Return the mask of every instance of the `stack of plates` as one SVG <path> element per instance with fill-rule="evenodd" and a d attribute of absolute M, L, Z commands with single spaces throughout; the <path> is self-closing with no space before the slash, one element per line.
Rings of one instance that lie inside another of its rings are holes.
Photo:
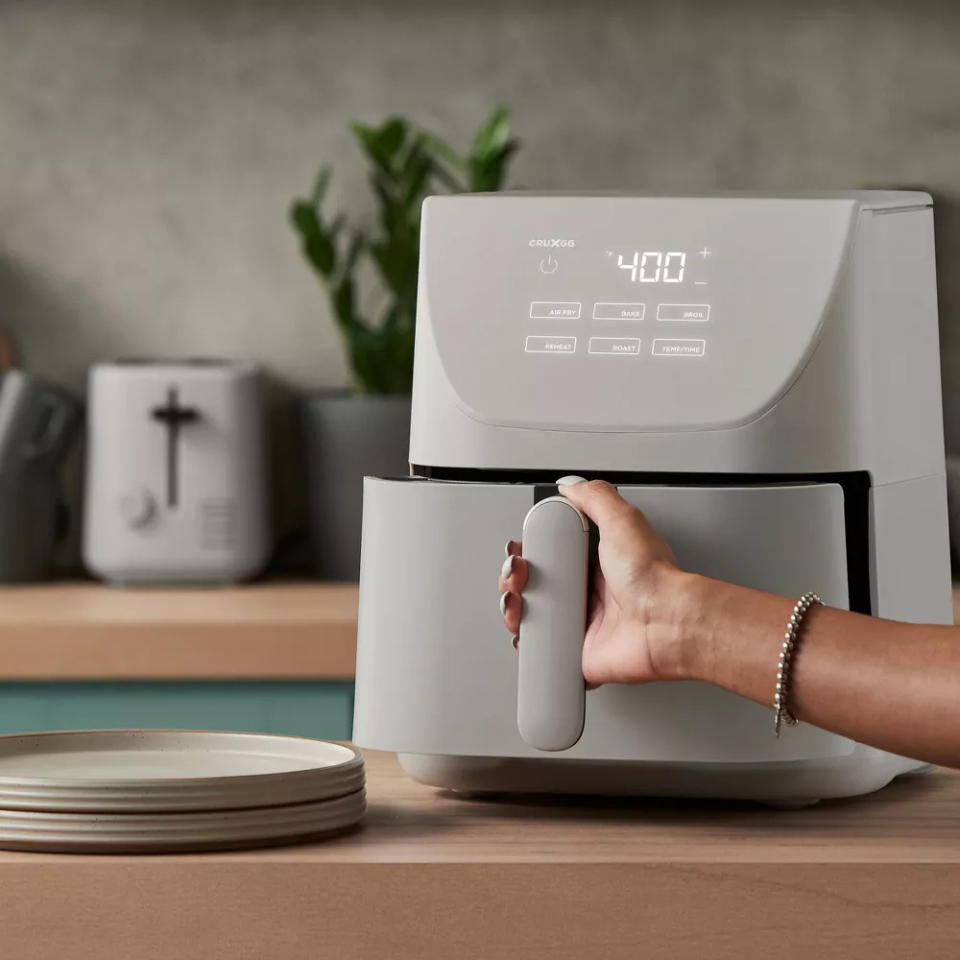
<path fill-rule="evenodd" d="M 150 730 L 104 730 L 0 736 L 0 849 L 76 852 L 164 852 L 239 848 L 304 841 L 339 832 L 357 823 L 365 812 L 365 776 L 362 756 L 349 747 L 323 741 L 261 734 Z"/>

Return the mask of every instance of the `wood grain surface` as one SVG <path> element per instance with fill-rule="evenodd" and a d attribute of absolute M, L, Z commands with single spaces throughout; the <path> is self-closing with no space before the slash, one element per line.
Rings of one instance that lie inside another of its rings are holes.
<path fill-rule="evenodd" d="M 716 958 L 815 958 L 820 959 L 957 958 L 960 929 L 960 774 L 944 771 L 910 776 L 869 797 L 783 812 L 741 802 L 464 799 L 408 781 L 390 755 L 371 753 L 368 757 L 369 816 L 360 830 L 323 844 L 224 854 L 142 857 L 0 854 L 0 915 L 5 960 L 81 958 L 279 958 L 487 958 Z"/>
<path fill-rule="evenodd" d="M 0 587 L 0 680 L 54 680 L 353 679 L 356 655 L 357 585 L 345 583 L 266 583 L 227 588 L 121 589 L 91 582 Z M 955 620 L 960 621 L 960 588 L 954 588 Z"/>
<path fill-rule="evenodd" d="M 357 585 L 307 582 L 303 583 L 267 583 L 218 588 L 116 588 L 97 583 L 43 584 L 0 588 L 0 680 L 239 679 L 352 679 L 356 647 Z"/>

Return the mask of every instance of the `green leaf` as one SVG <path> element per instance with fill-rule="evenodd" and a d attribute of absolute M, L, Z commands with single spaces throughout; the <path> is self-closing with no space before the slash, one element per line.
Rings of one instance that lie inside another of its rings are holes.
<path fill-rule="evenodd" d="M 434 160 L 432 169 L 432 173 L 435 179 L 440 182 L 449 193 L 461 193 L 469 191 L 469 187 L 455 175 L 447 169 L 445 165 L 440 161 Z"/>
<path fill-rule="evenodd" d="M 467 170 L 468 164 L 467 158 L 457 152 L 439 137 L 429 131 L 421 129 L 417 135 L 422 145 L 423 151 L 431 163 L 430 175 L 440 182 L 449 192 L 456 193 L 465 192 L 467 188 L 458 174 Z"/>
<path fill-rule="evenodd" d="M 390 169 L 393 159 L 402 145 L 407 136 L 407 123 L 399 118 L 390 118 L 378 128 L 355 123 L 352 128 L 354 135 L 369 158 L 379 167 L 386 170 Z"/>
<path fill-rule="evenodd" d="M 417 220 L 424 195 L 428 178 L 434 171 L 434 165 L 428 155 L 421 150 L 412 151 L 405 163 L 399 183 L 400 201 L 413 219 Z"/>
<path fill-rule="evenodd" d="M 348 276 L 353 273 L 356 264 L 360 255 L 363 251 L 366 245 L 366 239 L 363 233 L 357 231 L 353 233 L 348 244 L 346 253 L 344 257 L 341 269 L 344 276 Z"/>
<path fill-rule="evenodd" d="M 308 260 L 322 276 L 328 276 L 333 272 L 336 256 L 333 241 L 324 228 L 314 208 L 302 200 L 294 203 L 291 212 L 291 218 L 300 235 L 303 252 Z"/>
<path fill-rule="evenodd" d="M 420 130 L 418 135 L 422 138 L 425 148 L 436 157 L 448 164 L 458 169 L 466 169 L 466 159 L 441 138 L 427 130 Z"/>
<path fill-rule="evenodd" d="M 291 206 L 290 214 L 292 223 L 299 234 L 305 238 L 319 230 L 319 222 L 314 208 L 305 201 L 297 200 Z"/>
<path fill-rule="evenodd" d="M 335 261 L 335 252 L 333 244 L 329 237 L 322 232 L 314 235 L 305 241 L 304 248 L 308 258 L 323 276 L 329 276 L 333 272 Z"/>
<path fill-rule="evenodd" d="M 315 181 L 313 189 L 310 197 L 310 201 L 314 207 L 319 208 L 325 196 L 332 175 L 329 167 L 324 165 L 320 170 Z"/>
<path fill-rule="evenodd" d="M 510 126 L 509 111 L 502 107 L 493 111 L 477 132 L 470 151 L 470 158 L 475 162 L 482 162 L 487 158 L 502 151 L 510 139 Z"/>
<path fill-rule="evenodd" d="M 347 333 L 355 330 L 361 323 L 354 313 L 355 291 L 353 277 L 345 277 L 338 283 L 333 292 L 332 299 L 335 316 L 342 330 Z"/>
<path fill-rule="evenodd" d="M 379 129 L 379 140 L 382 148 L 388 155 L 393 156 L 400 149 L 407 135 L 407 123 L 399 118 L 389 118 Z"/>
<path fill-rule="evenodd" d="M 496 153 L 490 155 L 482 160 L 471 159 L 469 176 L 468 180 L 471 192 L 482 192 L 493 191 L 501 189 L 506 179 L 506 170 L 511 157 L 519 147 L 518 141 L 509 141 Z"/>

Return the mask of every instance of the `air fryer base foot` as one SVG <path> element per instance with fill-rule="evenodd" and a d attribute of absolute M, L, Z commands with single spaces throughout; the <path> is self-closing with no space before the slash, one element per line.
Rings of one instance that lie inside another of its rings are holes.
<path fill-rule="evenodd" d="M 898 775 L 926 768 L 924 764 L 857 744 L 848 755 L 795 761 L 743 763 L 680 763 L 644 761 L 615 761 L 545 758 L 478 757 L 414 754 L 398 754 L 401 767 L 415 780 L 466 795 L 517 794 L 560 794 L 610 796 L 701 798 L 755 801 L 771 807 L 795 809 L 814 805 L 821 800 L 865 795 L 882 788 Z"/>
<path fill-rule="evenodd" d="M 791 810 L 808 808 L 816 805 L 820 803 L 820 798 L 769 799 L 761 798 L 756 798 L 756 802 L 762 805 L 776 809 Z"/>

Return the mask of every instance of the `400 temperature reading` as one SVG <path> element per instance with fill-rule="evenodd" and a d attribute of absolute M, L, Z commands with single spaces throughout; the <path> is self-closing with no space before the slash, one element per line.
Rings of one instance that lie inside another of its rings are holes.
<path fill-rule="evenodd" d="M 675 252 L 651 251 L 643 252 L 635 251 L 630 260 L 623 254 L 617 254 L 617 268 L 630 272 L 630 281 L 645 283 L 682 283 L 684 276 L 687 256 L 685 252 Z"/>

